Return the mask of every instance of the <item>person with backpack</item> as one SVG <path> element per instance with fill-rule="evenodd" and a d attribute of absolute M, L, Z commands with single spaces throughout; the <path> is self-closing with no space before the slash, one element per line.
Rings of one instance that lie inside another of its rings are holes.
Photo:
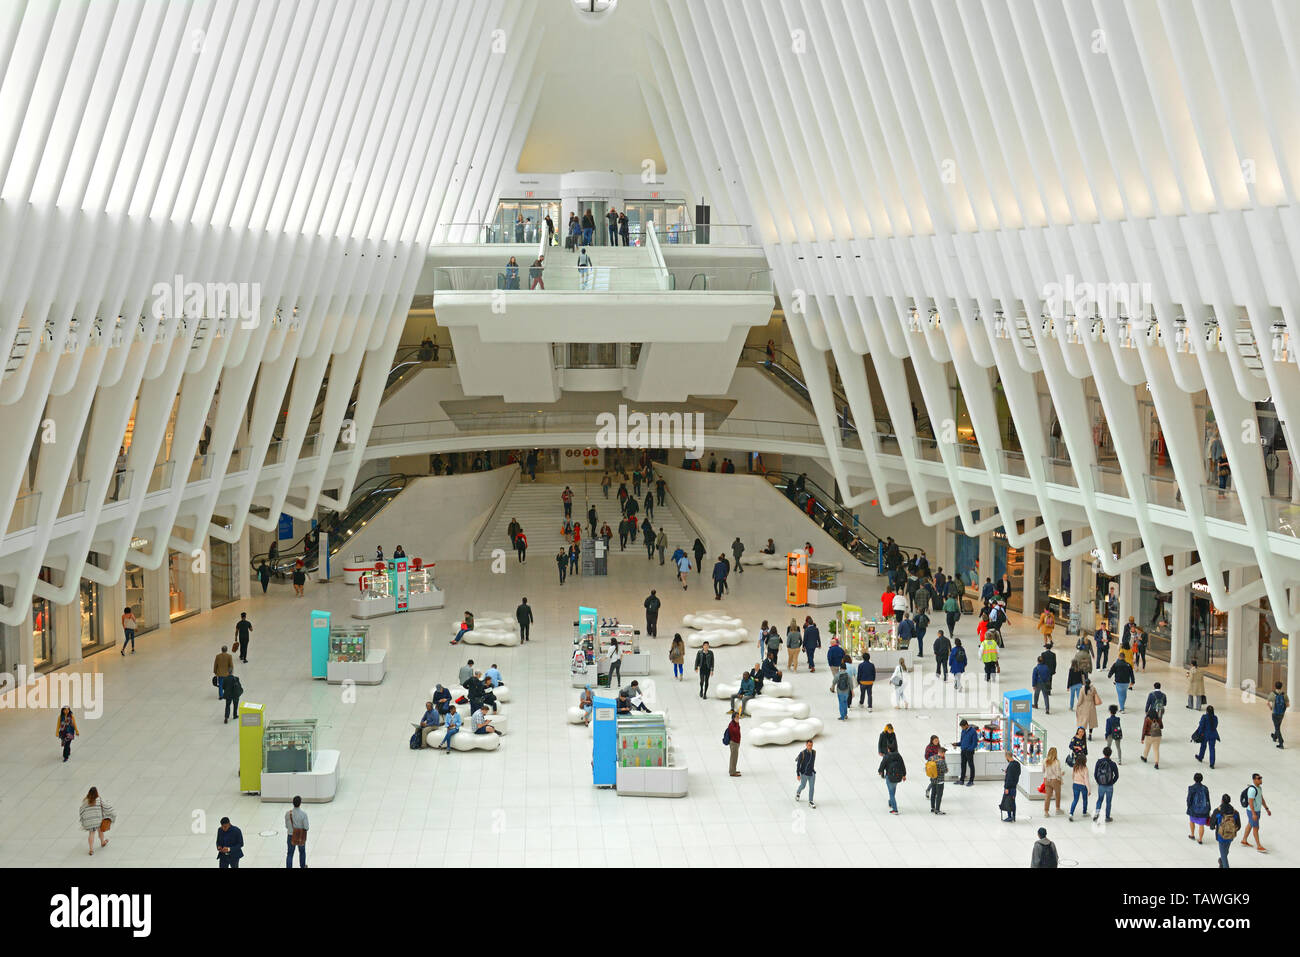
<path fill-rule="evenodd" d="M 798 658 L 803 644 L 803 634 L 796 622 L 792 619 L 786 634 L 787 668 L 797 673 Z"/>
<path fill-rule="evenodd" d="M 901 650 L 909 650 L 910 643 L 912 639 L 916 634 L 915 625 L 911 618 L 904 617 L 902 621 L 897 624 L 895 629 L 898 646 Z M 922 652 L 919 642 L 918 643 L 918 655 Z"/>
<path fill-rule="evenodd" d="M 918 657 L 922 655 L 923 651 L 925 635 L 930 619 L 923 609 L 927 606 L 922 605 L 912 616 L 910 620 L 917 643 L 917 651 Z"/>
<path fill-rule="evenodd" d="M 886 782 L 888 793 L 888 804 L 891 814 L 899 814 L 896 799 L 896 789 L 898 784 L 906 781 L 906 770 L 904 761 L 898 751 L 896 743 L 889 745 L 878 767 L 878 773 Z M 886 725 L 886 730 L 890 730 L 890 726 Z"/>
<path fill-rule="evenodd" d="M 1022 768 L 1021 764 L 1015 757 L 1014 753 L 1008 749 L 1006 753 L 1006 765 L 1003 784 L 1003 792 L 999 807 L 1000 811 L 1007 816 L 1001 818 L 1004 823 L 1013 823 L 1016 818 L 1016 792 Z"/>
<path fill-rule="evenodd" d="M 851 672 L 852 658 L 846 654 L 842 660 L 841 666 L 835 678 L 835 687 L 840 713 L 839 720 L 847 720 L 848 709 L 851 703 L 852 691 L 852 681 Z"/>
<path fill-rule="evenodd" d="M 961 692 L 961 678 L 967 667 L 967 655 L 960 638 L 955 638 L 949 654 L 948 667 L 954 678 L 954 691 Z"/>
<path fill-rule="evenodd" d="M 1118 759 L 1117 763 L 1122 765 L 1122 736 L 1121 720 L 1118 715 L 1118 708 L 1115 704 L 1108 707 L 1109 712 L 1104 729 L 1104 737 L 1105 745 L 1111 747 Z"/>
<path fill-rule="evenodd" d="M 936 676 L 942 676 L 942 680 L 946 683 L 949 670 L 949 660 L 952 650 L 952 644 L 943 631 L 939 630 L 932 647 L 936 665 Z"/>
<path fill-rule="evenodd" d="M 1093 820 L 1096 821 L 1101 816 L 1103 799 L 1105 803 L 1105 822 L 1110 823 L 1112 819 L 1111 814 L 1114 786 L 1118 779 L 1119 773 L 1117 765 L 1111 758 L 1112 753 L 1110 747 L 1105 747 L 1102 752 L 1102 756 L 1096 763 L 1094 767 L 1094 779 L 1098 785 Z"/>
<path fill-rule="evenodd" d="M 1144 708 L 1144 714 L 1149 713 L 1153 710 L 1157 710 L 1162 718 L 1167 704 L 1167 697 L 1161 689 L 1161 682 L 1154 682 L 1153 689 L 1148 695 Z"/>
<path fill-rule="evenodd" d="M 1067 820 L 1073 822 L 1076 808 L 1081 798 L 1083 803 L 1083 813 L 1086 817 L 1088 810 L 1088 802 L 1090 787 L 1086 756 L 1072 753 L 1072 800 Z"/>
<path fill-rule="evenodd" d="M 1207 706 L 1192 736 L 1192 742 L 1200 745 L 1199 751 L 1195 757 L 1198 762 L 1202 762 L 1208 747 L 1211 770 L 1215 767 L 1216 758 L 1215 747 L 1221 737 L 1218 731 L 1218 719 L 1212 706 Z"/>
<path fill-rule="evenodd" d="M 730 713 L 731 719 L 723 735 L 724 746 L 728 746 L 730 751 L 729 776 L 742 776 L 737 767 L 741 736 L 740 726 L 738 722 L 738 713 L 732 709 Z"/>
<path fill-rule="evenodd" d="M 1194 839 L 1199 843 L 1203 843 L 1204 830 L 1212 810 L 1210 793 L 1208 787 L 1203 784 L 1203 775 L 1198 772 L 1194 774 L 1194 783 L 1188 788 L 1186 804 L 1186 808 L 1189 821 L 1189 839 Z M 1199 836 L 1196 834 L 1199 825 Z"/>
<path fill-rule="evenodd" d="M 1083 675 L 1078 671 L 1076 663 L 1072 659 L 1067 675 L 1067 687 L 1069 694 L 1069 706 L 1072 711 L 1075 708 L 1083 687 Z"/>
<path fill-rule="evenodd" d="M 893 702 L 895 708 L 909 708 L 907 697 L 907 684 L 909 671 L 907 667 L 905 658 L 900 657 L 896 666 L 890 677 L 890 684 L 893 691 Z"/>
<path fill-rule="evenodd" d="M 1031 686 L 1034 692 L 1033 701 L 1033 707 L 1038 708 L 1040 692 L 1045 700 L 1045 713 L 1050 715 L 1051 674 L 1041 654 L 1039 655 L 1036 664 L 1031 673 Z"/>
<path fill-rule="evenodd" d="M 1059 858 L 1055 844 L 1047 838 L 1047 830 L 1044 826 L 1037 830 L 1038 838 L 1035 842 L 1032 851 L 1030 867 L 1034 869 L 1050 869 L 1059 867 Z"/>
<path fill-rule="evenodd" d="M 1243 790 L 1240 797 L 1242 806 L 1247 809 L 1247 824 L 1241 843 L 1245 846 L 1252 846 L 1249 840 L 1252 831 L 1254 831 L 1256 838 L 1255 848 L 1261 853 L 1267 853 L 1267 849 L 1262 846 L 1260 831 L 1261 812 L 1265 812 L 1271 817 L 1271 810 L 1264 799 L 1262 788 L 1262 776 L 1255 772 L 1252 776 L 1252 783 Z"/>
<path fill-rule="evenodd" d="M 1234 840 L 1240 828 L 1240 817 L 1232 804 L 1230 794 L 1224 794 L 1219 805 L 1209 819 L 1210 825 L 1215 832 L 1219 850 L 1219 866 L 1223 869 L 1229 868 L 1228 855 Z"/>
<path fill-rule="evenodd" d="M 955 634 L 955 625 L 961 616 L 959 600 L 954 596 L 951 595 L 944 601 L 943 608 L 949 634 Z"/>
<path fill-rule="evenodd" d="M 1278 681 L 1274 684 L 1274 689 L 1270 694 L 1268 700 L 1271 718 L 1274 729 L 1270 736 L 1278 749 L 1283 749 L 1284 745 L 1281 727 L 1284 716 L 1289 706 L 1289 698 L 1285 692 L 1282 682 Z"/>
<path fill-rule="evenodd" d="M 815 766 L 816 752 L 811 739 L 805 742 L 805 747 L 796 757 L 796 774 L 798 785 L 795 794 L 796 803 L 800 800 L 803 789 L 807 785 L 809 796 L 809 807 L 815 809 L 816 805 L 814 800 L 815 780 L 816 775 Z"/>
<path fill-rule="evenodd" d="M 775 662 L 782 646 L 782 641 L 779 631 L 774 627 L 769 629 L 764 644 L 764 650 L 768 659 Z"/>
<path fill-rule="evenodd" d="M 1160 744 L 1163 732 L 1163 720 L 1159 712 L 1154 709 L 1148 712 L 1144 720 L 1141 738 L 1143 745 L 1143 752 L 1141 756 L 1142 763 L 1147 763 L 1147 756 L 1149 752 L 1154 751 L 1154 768 L 1159 770 L 1159 754 Z"/>
<path fill-rule="evenodd" d="M 947 814 L 940 809 L 945 781 L 948 770 L 946 762 L 946 750 L 942 744 L 937 744 L 936 752 L 927 759 L 925 767 L 927 777 L 930 782 L 929 786 L 930 808 L 931 812 L 938 815 Z"/>

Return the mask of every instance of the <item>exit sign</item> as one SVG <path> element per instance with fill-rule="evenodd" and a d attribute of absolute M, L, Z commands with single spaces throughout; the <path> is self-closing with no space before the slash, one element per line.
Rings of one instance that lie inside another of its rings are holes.
<path fill-rule="evenodd" d="M 660 193 L 661 192 L 655 191 L 651 193 L 651 197 L 656 199 L 660 198 Z"/>
<path fill-rule="evenodd" d="M 525 192 L 525 198 L 533 198 L 535 194 L 534 195 L 534 191 L 529 190 Z"/>

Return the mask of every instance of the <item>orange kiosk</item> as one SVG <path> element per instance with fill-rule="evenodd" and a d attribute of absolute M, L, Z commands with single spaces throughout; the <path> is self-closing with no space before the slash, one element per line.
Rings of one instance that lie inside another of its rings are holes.
<path fill-rule="evenodd" d="M 803 550 L 787 553 L 787 605 L 794 606 L 806 606 L 808 597 L 809 569 L 809 555 Z"/>

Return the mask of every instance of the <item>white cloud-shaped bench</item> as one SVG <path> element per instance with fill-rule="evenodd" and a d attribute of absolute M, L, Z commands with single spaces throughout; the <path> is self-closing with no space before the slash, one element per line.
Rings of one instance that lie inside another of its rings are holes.
<path fill-rule="evenodd" d="M 707 628 L 699 631 L 690 631 L 685 637 L 685 642 L 688 647 L 699 649 L 706 641 L 712 646 L 737 645 L 749 641 L 752 637 L 745 628 Z"/>
<path fill-rule="evenodd" d="M 586 712 L 582 708 L 575 706 L 569 706 L 566 713 L 567 723 L 576 725 L 583 724 Z"/>
<path fill-rule="evenodd" d="M 746 714 L 759 718 L 778 720 L 788 718 L 807 719 L 810 715 L 810 707 L 807 702 L 784 699 L 769 698 L 765 693 L 749 701 L 745 707 Z"/>
<path fill-rule="evenodd" d="M 452 736 L 450 743 L 452 750 L 461 751 L 481 750 L 494 751 L 500 747 L 501 737 L 493 733 L 476 734 L 467 727 L 463 727 L 459 732 Z"/>
<path fill-rule="evenodd" d="M 483 627 L 520 632 L 518 621 L 514 616 L 510 616 L 497 612 L 491 612 L 484 616 L 475 618 L 475 630 Z"/>
<path fill-rule="evenodd" d="M 754 746 L 781 745 L 797 742 L 806 742 L 822 732 L 824 723 L 818 718 L 808 717 L 803 719 L 787 718 L 777 721 L 769 721 L 750 728 L 744 734 L 744 739 Z"/>
<path fill-rule="evenodd" d="M 790 682 L 777 682 L 769 679 L 764 681 L 762 694 L 757 697 L 793 698 L 793 688 Z M 718 699 L 729 700 L 732 695 L 739 693 L 739 683 L 719 683 L 710 687 L 710 696 Z"/>
<path fill-rule="evenodd" d="M 485 646 L 518 646 L 521 642 L 520 632 L 500 628 L 479 626 L 476 622 L 476 627 L 472 630 L 465 633 L 462 639 L 462 643 Z"/>
<path fill-rule="evenodd" d="M 764 564 L 766 559 L 773 557 L 758 552 L 757 554 L 743 555 L 740 560 L 740 564 L 744 565 L 755 566 Z"/>
<path fill-rule="evenodd" d="M 700 611 L 692 614 L 688 614 L 683 617 L 683 627 L 693 629 L 730 628 L 744 628 L 743 620 L 724 613 L 713 611 Z"/>
<path fill-rule="evenodd" d="M 504 684 L 491 689 L 498 703 L 501 704 L 508 702 L 510 699 L 509 687 Z M 468 697 L 466 689 L 462 686 L 457 685 L 447 688 L 451 695 L 452 704 L 462 697 Z M 463 713 L 466 706 L 462 706 L 458 705 L 458 712 Z"/>

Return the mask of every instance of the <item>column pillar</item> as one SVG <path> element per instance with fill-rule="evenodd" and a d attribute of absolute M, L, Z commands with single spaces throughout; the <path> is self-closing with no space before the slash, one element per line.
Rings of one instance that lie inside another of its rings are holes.
<path fill-rule="evenodd" d="M 1093 631 L 1095 587 L 1095 560 L 1090 554 L 1073 558 L 1071 565 L 1071 587 L 1070 591 L 1071 613 L 1079 613 L 1080 632 L 1085 634 Z"/>
<path fill-rule="evenodd" d="M 145 590 L 144 613 L 147 621 L 156 625 L 161 632 L 171 628 L 170 613 L 169 560 L 165 560 L 157 570 L 144 570 Z"/>
<path fill-rule="evenodd" d="M 1037 542 L 1029 541 L 1023 550 L 1022 601 L 1022 614 L 1030 618 L 1036 618 L 1041 610 L 1035 607 L 1035 595 L 1037 576 Z"/>
<path fill-rule="evenodd" d="M 1140 568 L 1130 568 L 1119 575 L 1119 626 L 1121 630 L 1130 617 L 1136 618 L 1140 604 L 1140 583 L 1139 576 Z M 1126 557 L 1142 547 L 1140 539 L 1124 540 L 1122 547 L 1121 558 Z"/>
<path fill-rule="evenodd" d="M 185 556 L 185 560 L 190 561 L 191 575 L 191 585 L 197 590 L 198 605 L 200 613 L 206 613 L 212 610 L 212 543 L 210 537 L 205 537 L 201 545 L 201 550 L 203 573 L 193 572 L 193 565 L 196 559 L 191 556 Z"/>
<path fill-rule="evenodd" d="M 62 606 L 56 606 L 53 611 L 56 630 L 56 638 L 66 640 L 67 658 L 68 667 L 79 666 L 83 660 L 83 652 L 81 638 L 81 622 L 80 595 L 73 602 Z"/>
<path fill-rule="evenodd" d="M 985 578 L 994 579 L 994 541 L 992 532 L 985 532 L 979 536 L 979 581 L 977 591 L 983 587 Z M 979 606 L 977 601 L 976 605 L 977 611 Z"/>
<path fill-rule="evenodd" d="M 251 597 L 251 538 L 249 528 L 246 524 L 236 547 L 235 594 L 237 598 L 246 600 Z"/>
<path fill-rule="evenodd" d="M 1242 682 L 1243 677 L 1248 678 L 1250 682 L 1249 688 L 1254 686 L 1256 675 L 1242 667 L 1242 630 L 1245 613 L 1244 607 L 1238 606 L 1228 610 L 1227 625 L 1225 683 L 1229 689 L 1239 689 L 1243 687 Z M 1242 585 L 1244 576 L 1241 568 L 1235 568 L 1228 571 L 1228 585 L 1229 593 L 1235 593 Z"/>
<path fill-rule="evenodd" d="M 1190 628 L 1190 600 L 1191 590 L 1189 584 L 1175 587 L 1171 595 L 1170 622 L 1170 652 L 1171 664 L 1176 668 L 1184 667 Z M 1173 570 L 1175 574 L 1184 571 L 1189 565 L 1189 553 L 1181 552 L 1173 555 Z"/>

